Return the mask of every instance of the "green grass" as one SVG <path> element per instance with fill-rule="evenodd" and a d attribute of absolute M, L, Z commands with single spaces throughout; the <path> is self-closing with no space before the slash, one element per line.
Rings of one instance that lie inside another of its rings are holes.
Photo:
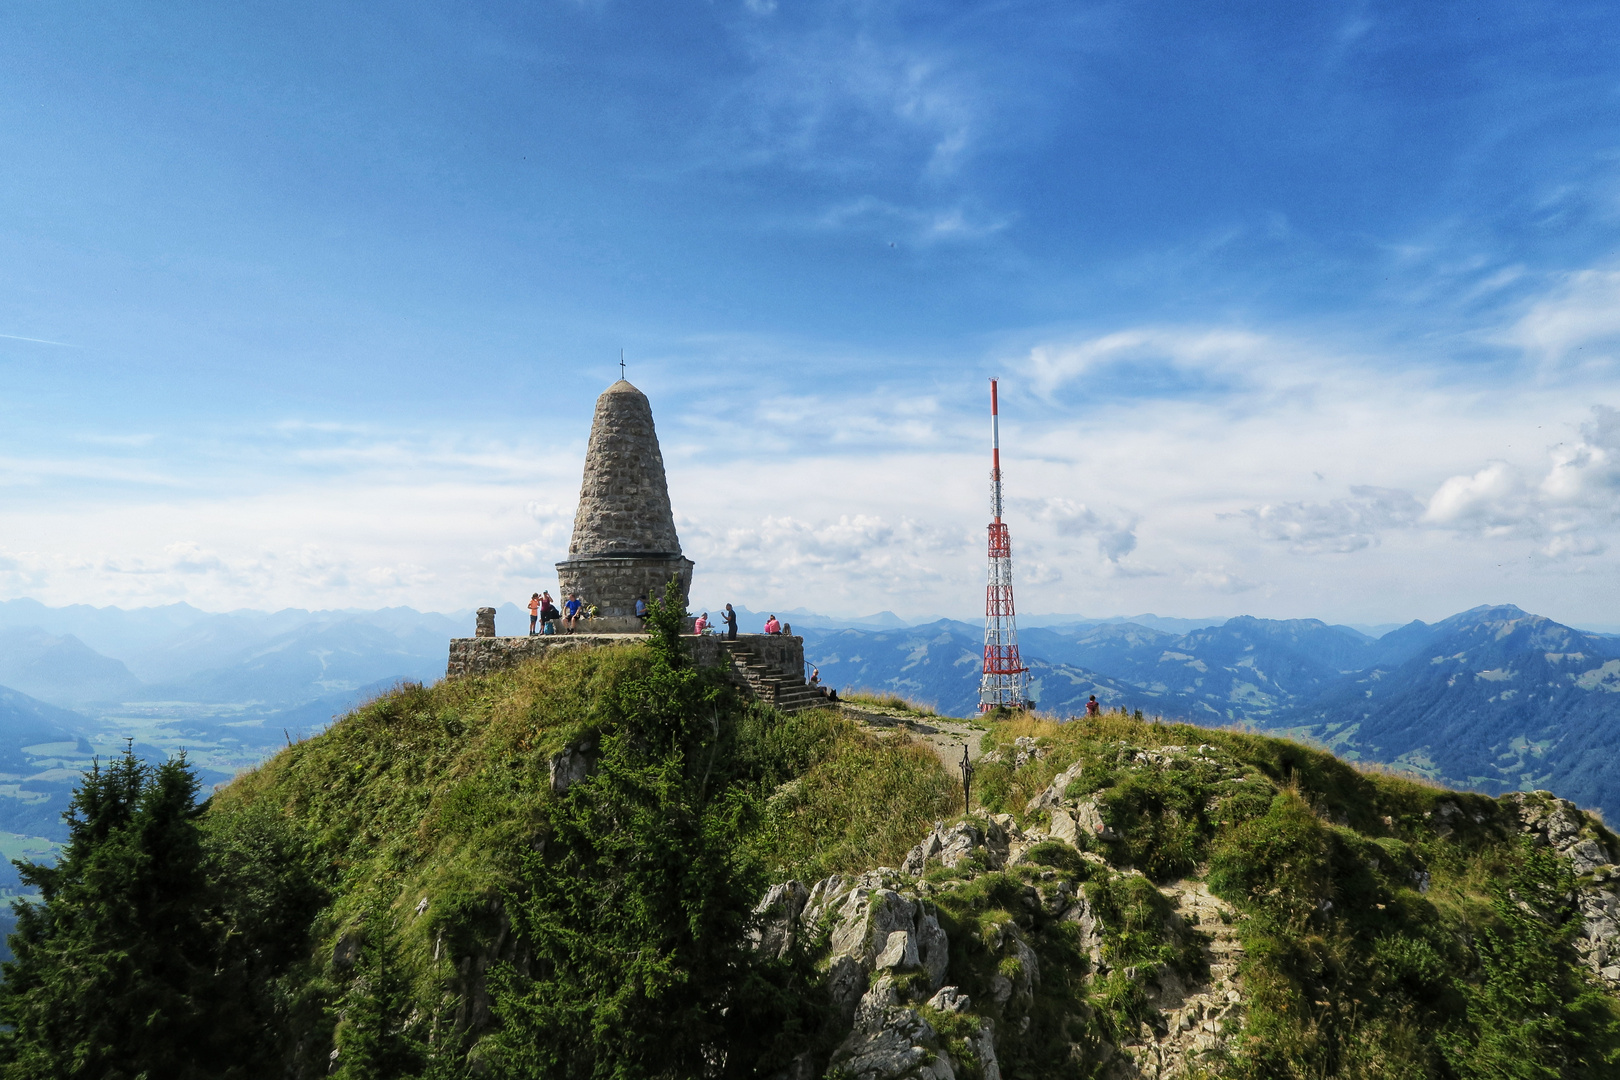
<path fill-rule="evenodd" d="M 1119 839 L 1088 842 L 1112 869 L 1061 843 L 1033 848 L 1024 864 L 996 872 L 982 865 L 930 870 L 927 886 L 952 943 L 951 978 L 973 997 L 975 1012 L 995 1019 L 1004 1076 L 1080 1076 L 1075 1063 L 1155 1018 L 1145 987 L 1159 969 L 1197 978 L 1203 963 L 1196 932 L 1176 929 L 1156 883 L 1201 876 L 1232 910 L 1245 953 L 1246 1026 L 1229 1060 L 1209 1066 L 1229 1077 L 1442 1076 L 1488 1002 L 1499 1029 L 1513 1018 L 1513 994 L 1480 997 L 1494 985 L 1473 943 L 1505 923 L 1495 889 L 1523 866 L 1514 828 L 1497 801 L 1382 770 L 1358 768 L 1318 749 L 1250 732 L 1158 723 L 1115 714 L 1061 725 L 1030 716 L 989 719 L 974 787 L 978 811 L 1007 812 L 1027 827 L 1046 823 L 1024 805 L 1074 762 L 1083 766 L 1069 796 L 1093 799 Z M 555 807 L 547 765 L 558 750 L 616 728 L 622 687 L 647 670 L 645 646 L 565 652 L 502 674 L 397 688 L 233 782 L 214 797 L 211 816 L 282 814 L 310 840 L 336 897 L 317 925 L 322 957 L 363 919 L 387 921 L 409 997 L 428 1016 L 461 991 L 456 959 L 489 950 L 504 931 L 490 903 L 520 879 L 521 854 L 544 842 Z M 963 813 L 958 776 L 902 730 L 871 734 L 830 709 L 790 715 L 738 703 L 728 707 L 723 770 L 747 797 L 735 848 L 763 883 L 896 866 L 935 823 Z M 1060 882 L 1102 916 L 1107 974 L 1097 977 L 1054 896 Z M 993 1002 L 995 978 L 1020 975 L 1015 938 L 1038 959 L 1040 978 L 1027 1001 Z M 1567 942 L 1525 942 L 1523 927 L 1492 962 L 1511 972 L 1517 940 L 1548 971 L 1569 973 Z M 935 713 L 893 694 L 855 692 L 848 702 L 921 718 Z M 336 1005 L 350 976 L 328 967 L 313 992 Z M 1030 735 L 1045 752 L 1014 767 L 1013 740 Z M 1444 838 L 1434 824 L 1445 803 L 1460 809 Z M 942 1021 L 948 1042 L 965 1047 L 969 1027 Z"/>

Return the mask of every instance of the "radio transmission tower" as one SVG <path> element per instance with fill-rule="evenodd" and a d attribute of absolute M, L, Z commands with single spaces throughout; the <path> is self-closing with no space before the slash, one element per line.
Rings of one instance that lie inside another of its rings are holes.
<path fill-rule="evenodd" d="M 999 416 L 996 380 L 991 379 L 992 434 L 991 506 L 993 519 L 989 526 L 989 570 L 980 705 L 981 713 L 1000 707 L 1024 708 L 1027 702 L 1026 685 L 1027 668 L 1022 665 L 1017 640 L 1012 582 L 1012 561 L 1008 528 L 1002 519 L 1003 505 L 999 451 Z"/>

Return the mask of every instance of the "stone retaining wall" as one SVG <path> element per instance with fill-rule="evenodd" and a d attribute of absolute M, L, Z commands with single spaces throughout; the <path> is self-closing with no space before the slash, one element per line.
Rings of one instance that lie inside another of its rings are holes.
<path fill-rule="evenodd" d="M 451 639 L 446 677 L 486 674 L 511 668 L 528 660 L 540 658 L 550 652 L 602 646 L 629 645 L 647 641 L 645 634 L 603 634 L 580 633 L 571 635 L 541 635 L 514 637 L 482 637 Z M 738 635 L 737 644 L 784 674 L 803 674 L 803 638 L 781 635 Z M 682 637 L 698 665 L 707 667 L 724 665 L 722 638 L 716 635 Z"/>

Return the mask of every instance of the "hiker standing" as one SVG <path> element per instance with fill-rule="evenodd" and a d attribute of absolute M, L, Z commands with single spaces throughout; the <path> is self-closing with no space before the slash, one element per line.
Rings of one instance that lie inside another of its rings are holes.
<path fill-rule="evenodd" d="M 726 603 L 723 618 L 727 628 L 726 633 L 727 640 L 737 640 L 737 616 L 731 604 Z"/>
<path fill-rule="evenodd" d="M 1091 695 L 1085 707 L 1086 716 L 1089 718 L 1096 718 L 1100 713 L 1100 706 L 1095 695 Z"/>
<path fill-rule="evenodd" d="M 634 614 L 642 623 L 644 629 L 648 613 L 648 604 L 645 594 L 641 594 L 636 597 L 634 607 Z"/>
<path fill-rule="evenodd" d="M 539 616 L 542 604 L 541 598 L 539 593 L 533 593 L 528 605 L 530 616 L 530 626 L 529 635 L 534 636 L 537 632 L 536 628 L 539 621 Z"/>

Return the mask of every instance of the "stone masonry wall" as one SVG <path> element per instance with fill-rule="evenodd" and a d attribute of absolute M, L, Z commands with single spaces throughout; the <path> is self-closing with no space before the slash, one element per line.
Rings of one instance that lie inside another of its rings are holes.
<path fill-rule="evenodd" d="M 569 552 L 570 557 L 656 554 L 678 556 L 681 550 L 672 515 L 663 462 L 648 398 L 622 378 L 606 390 L 597 401 L 584 469 L 580 497 Z"/>
<path fill-rule="evenodd" d="M 688 600 L 694 563 L 677 555 L 663 558 L 605 558 L 573 559 L 556 564 L 562 599 L 577 591 L 587 604 L 596 604 L 603 616 L 634 616 L 634 599 L 643 594 L 649 601 L 661 597 L 671 576 L 679 576 L 681 583 L 681 602 L 684 607 Z"/>
<path fill-rule="evenodd" d="M 573 635 L 541 635 L 517 637 L 480 637 L 451 639 L 446 677 L 480 675 L 508 669 L 550 653 L 598 646 L 629 645 L 647 641 L 646 635 L 612 635 L 582 633 Z M 787 674 L 804 672 L 803 638 L 780 635 L 739 635 L 738 643 L 762 661 Z M 711 667 L 726 664 L 721 637 L 714 635 L 682 637 L 698 666 Z"/>

